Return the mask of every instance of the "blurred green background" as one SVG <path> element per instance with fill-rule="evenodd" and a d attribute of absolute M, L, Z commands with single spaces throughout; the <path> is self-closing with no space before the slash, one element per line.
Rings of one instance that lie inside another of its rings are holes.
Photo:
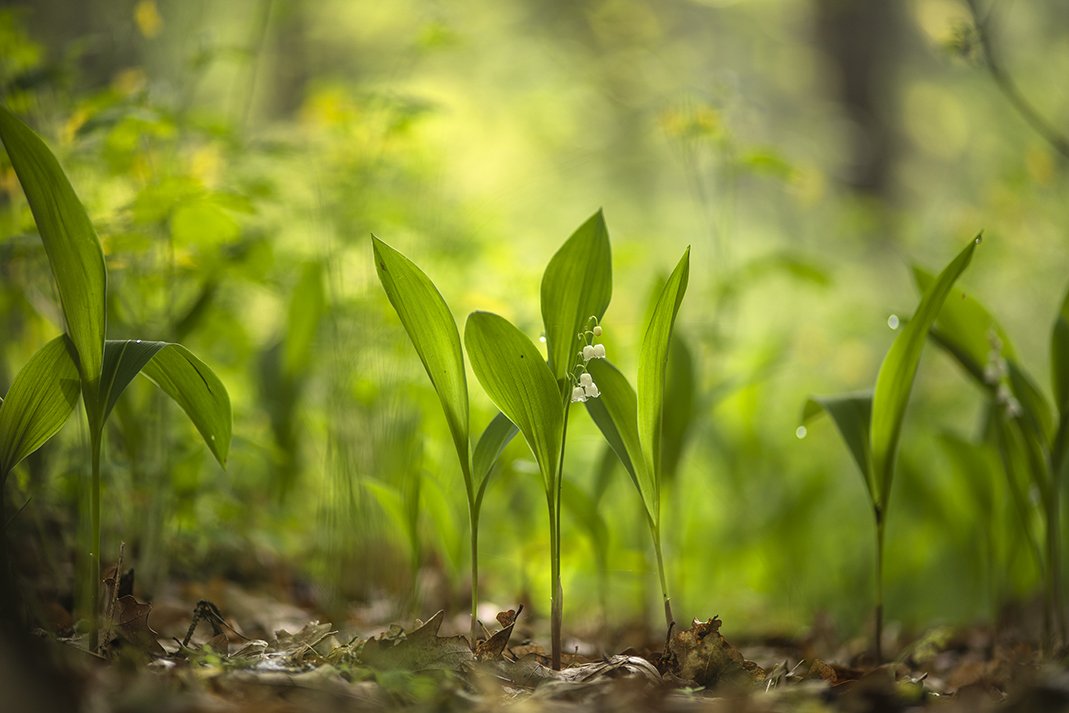
<path fill-rule="evenodd" d="M 872 522 L 862 481 L 828 421 L 795 435 L 807 396 L 870 387 L 890 341 L 889 314 L 909 315 L 917 301 L 908 265 L 938 269 L 982 228 L 986 238 L 962 284 L 1000 317 L 1033 373 L 1048 374 L 1047 338 L 1065 286 L 1068 213 L 1066 160 L 1024 121 L 995 85 L 970 37 L 968 5 L 959 0 L 865 3 L 818 0 L 533 1 L 35 0 L 0 3 L 0 85 L 5 103 L 28 120 L 58 153 L 103 240 L 111 277 L 110 335 L 182 340 L 214 367 L 232 393 L 235 436 L 228 470 L 221 471 L 169 403 L 142 387 L 120 403 L 109 430 L 104 501 L 106 543 L 128 542 L 141 590 L 150 595 L 175 577 L 262 577 L 280 562 L 326 609 L 344 613 L 347 603 L 390 602 L 395 616 L 445 606 L 465 612 L 467 552 L 463 486 L 436 398 L 374 275 L 369 236 L 373 232 L 420 264 L 442 290 L 459 323 L 474 308 L 498 311 L 537 338 L 540 272 L 562 241 L 595 210 L 603 207 L 613 241 L 616 291 L 604 324 L 611 359 L 632 375 L 651 292 L 687 245 L 693 245 L 691 283 L 679 322 L 696 373 L 691 402 L 670 404 L 691 428 L 664 505 L 666 553 L 678 619 L 719 615 L 735 630 L 795 632 L 827 615 L 843 636 L 862 633 L 872 601 Z M 940 446 L 947 430 L 971 438 L 978 428 L 982 395 L 934 348 L 924 358 L 909 411 L 888 525 L 886 614 L 907 626 L 987 618 L 1000 603 L 1034 593 L 1040 580 L 999 473 L 962 470 Z M 656 623 L 660 608 L 640 500 L 585 415 L 572 420 L 562 531 L 566 631 L 635 619 Z M 481 538 L 484 600 L 548 610 L 548 545 L 540 477 L 518 438 L 485 496 Z M 0 388 L 60 326 L 50 273 L 7 155 L 0 157 Z M 49 534 L 77 532 L 85 428 L 73 418 L 61 436 L 23 466 L 8 488 L 50 581 L 59 592 L 71 586 L 72 555 Z M 1054 126 L 1069 126 L 1069 5 L 993 3 L 991 37 L 1021 91 Z M 494 413 L 472 378 L 477 431 Z"/>

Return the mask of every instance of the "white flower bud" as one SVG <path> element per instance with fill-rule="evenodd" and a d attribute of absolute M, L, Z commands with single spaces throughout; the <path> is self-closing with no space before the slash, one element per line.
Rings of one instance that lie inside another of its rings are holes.
<path fill-rule="evenodd" d="M 592 332 L 595 337 L 599 337 L 601 336 L 603 331 L 601 326 L 599 325 L 595 325 L 592 330 Z"/>
<path fill-rule="evenodd" d="M 585 396 L 591 398 L 596 398 L 600 396 L 600 391 L 596 384 L 592 383 L 584 386 Z"/>
<path fill-rule="evenodd" d="M 583 387 L 579 386 L 573 388 L 571 399 L 571 403 L 581 402 L 585 402 L 587 399 L 586 394 Z"/>
<path fill-rule="evenodd" d="M 588 361 L 596 357 L 596 350 L 594 346 L 587 345 L 582 348 L 582 356 L 584 361 Z"/>
<path fill-rule="evenodd" d="M 603 344 L 595 344 L 592 348 L 594 358 L 603 359 L 606 357 L 606 352 L 605 348 Z"/>
<path fill-rule="evenodd" d="M 579 380 L 580 385 L 584 387 L 588 386 L 592 384 L 592 376 L 588 373 L 585 372 L 580 375 Z"/>

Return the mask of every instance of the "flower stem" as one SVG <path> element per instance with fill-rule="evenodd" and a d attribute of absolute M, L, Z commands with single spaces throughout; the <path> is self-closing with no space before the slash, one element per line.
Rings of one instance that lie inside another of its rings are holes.
<path fill-rule="evenodd" d="M 882 648 L 883 618 L 883 566 L 884 534 L 885 530 L 884 515 L 881 509 L 877 506 L 874 510 L 876 529 L 875 588 L 875 603 L 874 616 L 875 622 L 874 651 L 877 664 L 882 663 L 883 659 Z"/>
<path fill-rule="evenodd" d="M 90 531 L 89 550 L 87 556 L 88 565 L 85 582 L 89 605 L 89 650 L 96 652 L 99 646 L 100 610 L 100 552 L 101 544 L 100 499 L 101 482 L 100 469 L 102 430 L 91 425 L 90 432 L 91 462 L 91 478 L 89 511 L 89 527 Z"/>
<path fill-rule="evenodd" d="M 561 496 L 563 477 L 563 469 L 568 422 L 569 402 L 566 397 L 563 403 L 564 415 L 561 443 L 560 459 L 557 465 L 555 476 L 550 482 L 549 502 L 551 565 L 551 660 L 553 670 L 560 670 L 562 645 L 561 634 L 563 614 L 563 595 L 561 583 L 560 560 L 561 554 L 560 535 Z"/>
<path fill-rule="evenodd" d="M 674 616 L 673 616 L 665 571 L 659 527 L 651 522 L 650 524 L 662 594 L 665 618 L 666 631 L 671 629 L 674 623 Z"/>
<path fill-rule="evenodd" d="M 469 497 L 470 532 L 471 544 L 471 616 L 469 637 L 472 648 L 474 649 L 477 639 L 479 592 L 478 549 L 478 524 L 479 518 L 474 499 Z"/>

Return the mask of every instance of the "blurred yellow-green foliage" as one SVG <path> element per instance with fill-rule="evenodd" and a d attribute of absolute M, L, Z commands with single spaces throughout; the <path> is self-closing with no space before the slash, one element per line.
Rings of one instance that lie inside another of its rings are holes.
<path fill-rule="evenodd" d="M 872 599 L 872 526 L 862 482 L 828 422 L 794 436 L 806 396 L 869 387 L 892 336 L 887 316 L 909 314 L 917 300 L 907 266 L 940 267 L 982 228 L 986 239 L 963 283 L 1005 323 L 1033 373 L 1046 377 L 1048 334 L 1069 274 L 1069 184 L 1065 158 L 1027 125 L 992 80 L 969 41 L 969 7 L 959 0 L 851 4 L 827 0 L 352 1 L 33 0 L 0 9 L 0 84 L 5 102 L 38 129 L 60 157 L 103 239 L 111 276 L 110 337 L 144 334 L 180 339 L 214 366 L 230 390 L 236 419 L 230 465 L 222 472 L 163 400 L 140 388 L 112 420 L 106 469 L 105 542 L 130 541 L 142 583 L 150 592 L 174 572 L 210 572 L 219 552 L 240 553 L 254 563 L 272 553 L 294 563 L 334 604 L 390 595 L 415 607 L 446 603 L 463 612 L 468 537 L 460 472 L 433 392 L 373 273 L 369 235 L 375 233 L 420 264 L 442 290 L 459 323 L 474 308 L 498 311 L 537 338 L 540 271 L 561 242 L 594 211 L 603 207 L 613 239 L 615 291 L 604 325 L 611 358 L 632 374 L 651 291 L 686 245 L 693 245 L 691 283 L 679 322 L 697 369 L 691 437 L 664 504 L 665 541 L 678 618 L 719 614 L 741 630 L 794 630 L 826 612 L 848 633 L 860 631 Z M 914 391 L 888 526 L 887 615 L 908 625 L 986 617 L 1001 600 L 1033 593 L 1039 579 L 997 475 L 957 471 L 939 446 L 942 432 L 976 433 L 981 397 L 944 355 L 928 350 Z M 539 478 L 523 443 L 515 442 L 486 494 L 481 542 L 484 600 L 548 609 L 548 553 Z M 601 473 L 603 441 L 583 414 L 576 418 L 564 477 L 597 501 L 608 532 L 607 616 L 656 618 L 658 606 L 640 503 L 621 468 Z M 48 268 L 10 163 L 0 158 L 1 386 L 60 325 Z M 1069 126 L 1069 8 L 1057 2 L 995 3 L 991 36 L 1020 90 L 1054 126 Z M 31 522 L 78 527 L 79 423 L 73 418 L 62 435 L 23 467 L 9 487 Z M 591 522 L 566 511 L 563 526 L 565 615 L 590 626 L 600 595 Z M 476 431 L 493 415 L 489 402 L 470 378 Z M 56 587 L 68 586 L 69 553 L 53 551 Z M 991 487 L 998 503 L 990 519 L 975 504 Z M 998 546 L 990 558 L 978 544 L 990 530 Z"/>

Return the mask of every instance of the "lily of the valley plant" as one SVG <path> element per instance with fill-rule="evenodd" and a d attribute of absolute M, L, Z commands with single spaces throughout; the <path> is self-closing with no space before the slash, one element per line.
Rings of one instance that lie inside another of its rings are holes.
<path fill-rule="evenodd" d="M 151 341 L 106 339 L 107 272 L 101 244 L 85 210 L 59 164 L 39 136 L 0 105 L 0 136 L 30 206 L 55 279 L 65 323 L 65 333 L 44 346 L 19 373 L 0 409 L 0 482 L 20 461 L 60 430 L 76 403 L 79 390 L 87 416 L 91 461 L 88 504 L 89 542 L 83 542 L 85 610 L 90 625 L 89 646 L 97 649 L 100 611 L 101 530 L 100 523 L 101 455 L 105 423 L 123 390 L 140 372 L 162 389 L 185 411 L 220 464 L 225 465 L 231 436 L 231 414 L 228 393 L 211 369 L 180 344 Z"/>

